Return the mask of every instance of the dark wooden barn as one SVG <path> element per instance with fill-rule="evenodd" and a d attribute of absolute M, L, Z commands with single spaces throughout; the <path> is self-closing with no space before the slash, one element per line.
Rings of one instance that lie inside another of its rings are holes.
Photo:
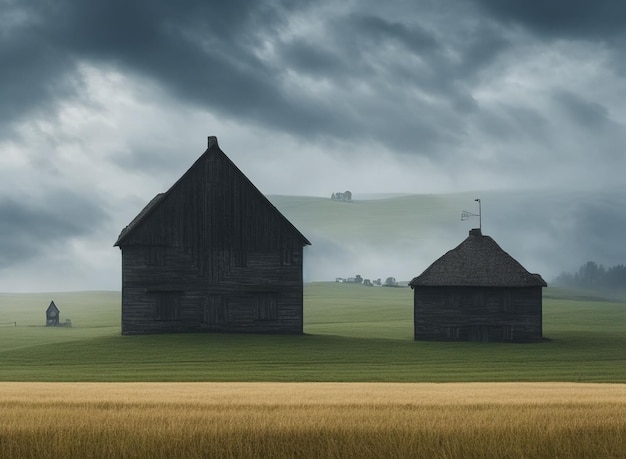
<path fill-rule="evenodd" d="M 414 291 L 414 339 L 419 340 L 490 341 L 534 342 L 542 340 L 542 287 L 548 286 L 539 274 L 532 274 L 501 248 L 491 237 L 482 235 L 481 229 L 473 229 L 461 244 L 438 259 L 409 284 Z"/>
<path fill-rule="evenodd" d="M 46 311 L 46 326 L 59 326 L 60 312 L 58 308 L 52 300 Z"/>
<path fill-rule="evenodd" d="M 115 245 L 120 247 L 122 254 L 122 334 L 212 331 L 299 334 L 303 332 L 303 247 L 310 243 L 268 200 L 219 148 L 216 137 L 209 137 L 207 149 L 185 174 L 166 192 L 156 196 L 121 233 Z"/>

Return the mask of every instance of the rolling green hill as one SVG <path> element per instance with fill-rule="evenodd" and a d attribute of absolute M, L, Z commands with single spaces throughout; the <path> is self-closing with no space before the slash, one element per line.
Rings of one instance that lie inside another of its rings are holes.
<path fill-rule="evenodd" d="M 412 340 L 412 291 L 407 288 L 378 288 L 336 283 L 312 283 L 305 286 L 305 336 L 285 336 L 221 334 L 184 334 L 137 336 L 120 336 L 120 295 L 116 292 L 88 292 L 57 294 L 0 294 L 0 356 L 0 380 L 11 381 L 437 381 L 572 381 L 626 382 L 626 303 L 575 298 L 580 295 L 547 288 L 544 303 L 544 334 L 550 341 L 533 344 L 416 342 Z M 61 311 L 61 321 L 71 317 L 73 328 L 45 328 L 45 310 L 52 298 Z"/>
<path fill-rule="evenodd" d="M 466 207 L 476 207 L 471 193 L 444 195 L 411 195 L 380 199 L 360 200 L 356 199 L 350 202 L 336 201 L 327 198 L 292 196 L 268 196 L 272 203 L 292 221 L 297 227 L 316 235 L 324 236 L 345 243 L 357 240 L 365 244 L 385 244 L 387 238 L 391 241 L 402 241 L 408 243 L 417 237 L 422 238 L 435 236 L 443 226 L 459 223 L 461 210 Z M 452 234 L 461 225 L 455 225 L 449 229 Z"/>

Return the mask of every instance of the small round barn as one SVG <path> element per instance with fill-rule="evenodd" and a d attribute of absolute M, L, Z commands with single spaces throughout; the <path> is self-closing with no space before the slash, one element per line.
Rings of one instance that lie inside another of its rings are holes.
<path fill-rule="evenodd" d="M 414 291 L 414 340 L 492 341 L 534 342 L 542 340 L 542 288 L 548 286 L 539 274 L 532 274 L 501 248 L 491 237 L 482 235 L 481 229 L 472 229 L 467 239 L 434 262 L 420 275 L 414 278 L 409 284 Z"/>

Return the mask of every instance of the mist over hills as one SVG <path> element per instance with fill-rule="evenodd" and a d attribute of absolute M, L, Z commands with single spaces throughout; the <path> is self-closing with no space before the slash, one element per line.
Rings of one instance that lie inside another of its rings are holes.
<path fill-rule="evenodd" d="M 477 218 L 461 221 L 462 210 L 478 213 L 477 197 L 482 202 L 482 231 L 496 240 L 498 244 L 531 272 L 540 273 L 548 283 L 563 271 L 573 271 L 588 260 L 609 266 L 626 262 L 626 246 L 623 241 L 626 230 L 626 189 L 605 191 L 492 191 L 445 194 L 396 194 L 391 197 L 353 194 L 353 202 L 342 202 L 320 197 L 268 195 L 271 202 L 313 243 L 305 249 L 304 276 L 306 282 L 327 280 L 359 274 L 364 278 L 384 278 L 391 276 L 404 282 L 419 274 L 438 258 L 461 243 L 467 237 L 469 229 L 480 226 Z"/>

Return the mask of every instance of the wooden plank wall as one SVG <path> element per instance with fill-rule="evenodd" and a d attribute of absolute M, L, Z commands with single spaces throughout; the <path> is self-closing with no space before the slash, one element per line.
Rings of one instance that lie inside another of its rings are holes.
<path fill-rule="evenodd" d="M 425 287 L 415 287 L 414 292 L 414 336 L 416 340 L 456 340 L 528 342 L 542 340 L 542 304 L 541 287 L 515 288 Z"/>

